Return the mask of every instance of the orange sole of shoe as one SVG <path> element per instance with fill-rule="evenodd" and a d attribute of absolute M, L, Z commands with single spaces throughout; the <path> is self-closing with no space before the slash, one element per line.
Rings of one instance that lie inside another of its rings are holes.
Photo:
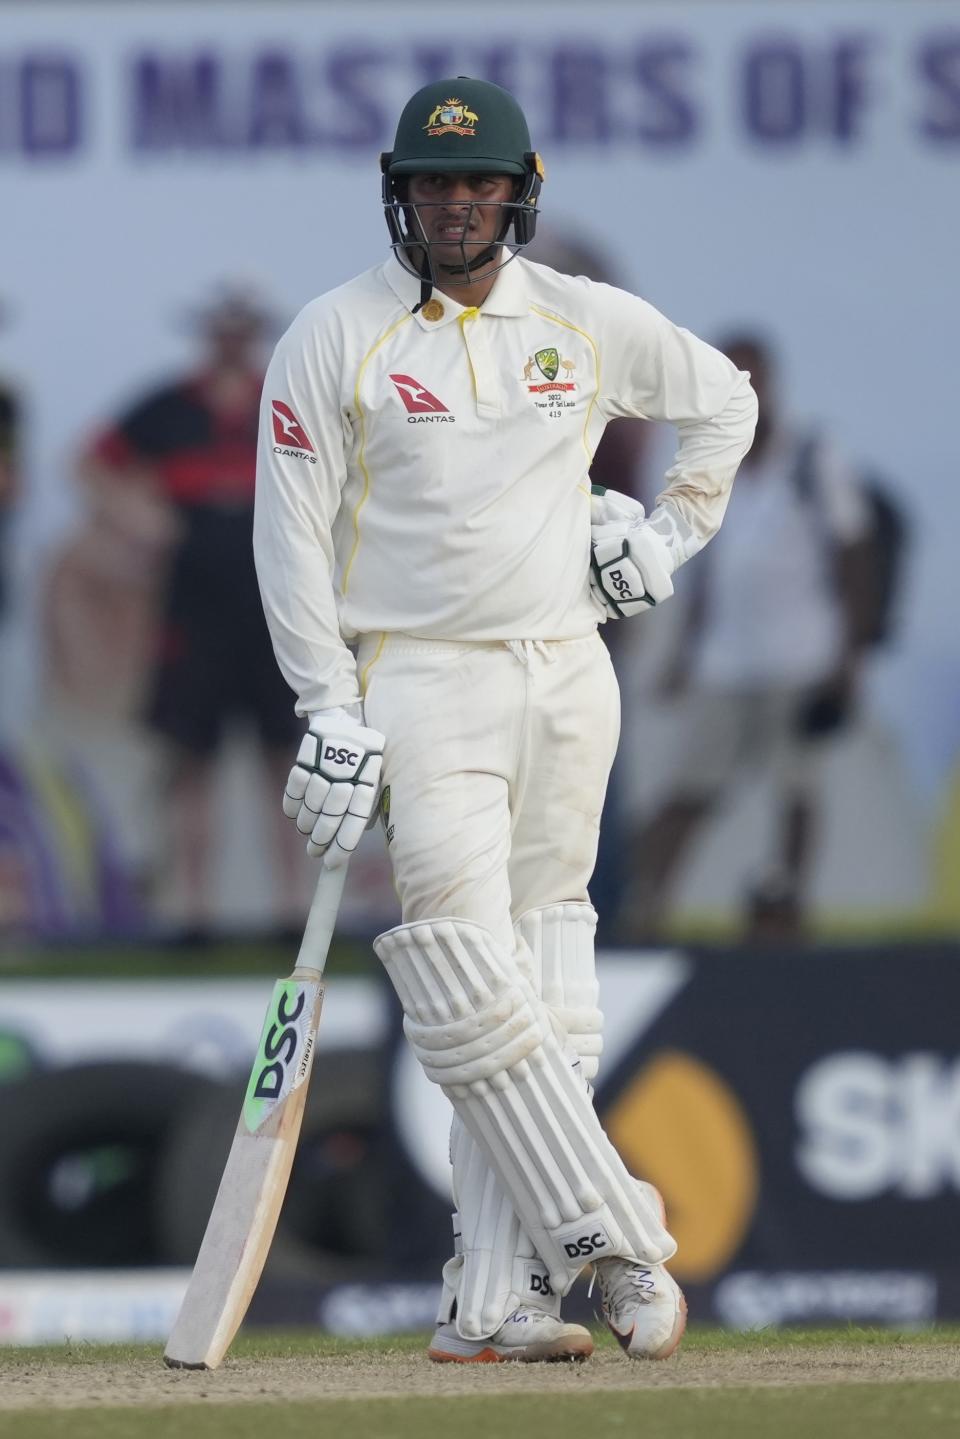
<path fill-rule="evenodd" d="M 543 1362 L 547 1363 L 580 1362 L 590 1357 L 593 1352 L 593 1342 L 585 1338 L 581 1341 L 565 1344 L 562 1349 L 552 1352 L 532 1346 L 529 1351 L 519 1354 L 500 1354 L 491 1348 L 487 1348 L 474 1355 L 463 1356 L 429 1348 L 427 1352 L 429 1360 L 438 1363 L 476 1364 L 481 1363 L 530 1363 Z"/>
<path fill-rule="evenodd" d="M 429 1360 L 437 1363 L 448 1363 L 469 1364 L 502 1362 L 508 1357 L 499 1355 L 493 1350 L 488 1348 L 481 1351 L 477 1355 L 465 1356 L 452 1354 L 432 1349 L 427 1350 Z"/>

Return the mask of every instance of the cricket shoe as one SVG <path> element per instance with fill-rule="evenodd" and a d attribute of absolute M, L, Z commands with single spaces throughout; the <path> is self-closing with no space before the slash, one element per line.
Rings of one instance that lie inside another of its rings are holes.
<path fill-rule="evenodd" d="M 680 1288 L 662 1265 L 646 1266 L 622 1258 L 609 1258 L 595 1262 L 595 1273 L 601 1296 L 604 1320 L 625 1352 L 632 1358 L 657 1360 L 669 1357 L 678 1347 L 686 1325 L 687 1305 Z"/>
<path fill-rule="evenodd" d="M 555 1362 L 584 1360 L 592 1354 L 594 1346 L 589 1332 L 582 1326 L 563 1322 L 554 1316 L 528 1306 L 520 1306 L 510 1314 L 497 1331 L 491 1337 L 473 1340 L 462 1337 L 452 1322 L 438 1325 L 428 1351 L 428 1358 L 439 1363 Z"/>
<path fill-rule="evenodd" d="M 604 1320 L 625 1352 L 632 1358 L 660 1360 L 669 1357 L 677 1349 L 686 1327 L 687 1307 L 682 1291 L 662 1265 L 646 1266 L 617 1256 L 594 1262 L 594 1278 L 600 1289 Z M 660 1192 L 646 1181 L 637 1181 L 638 1187 L 659 1212 L 661 1222 L 665 1224 L 665 1208 Z"/>

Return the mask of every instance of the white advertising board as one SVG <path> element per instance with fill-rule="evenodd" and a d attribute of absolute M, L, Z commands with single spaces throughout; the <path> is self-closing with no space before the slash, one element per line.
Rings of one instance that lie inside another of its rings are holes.
<path fill-rule="evenodd" d="M 189 359 L 194 345 L 183 318 L 224 277 L 254 278 L 282 316 L 383 256 L 387 238 L 379 206 L 378 152 L 390 145 L 396 112 L 417 85 L 443 74 L 473 73 L 506 84 L 520 97 L 547 165 L 544 222 L 594 242 L 620 281 L 708 339 L 735 325 L 757 325 L 782 352 L 782 386 L 791 411 L 828 429 L 855 461 L 886 475 L 905 501 L 914 531 L 899 647 L 872 666 L 873 695 L 907 761 L 912 805 L 934 816 L 960 749 L 960 657 L 953 607 L 960 500 L 953 429 L 960 306 L 955 250 L 960 227 L 960 4 L 947 3 L 718 3 L 485 5 L 481 23 L 465 26 L 460 12 L 430 4 L 147 4 L 6 5 L 0 35 L 0 294 L 9 322 L 0 332 L 0 371 L 16 378 L 27 401 L 28 490 L 17 547 L 21 575 L 38 571 L 37 555 L 68 526 L 74 509 L 71 464 L 86 435 L 130 397 Z M 8 668 L 6 688 L 29 687 L 30 644 Z M 923 878 L 903 898 L 917 902 Z"/>

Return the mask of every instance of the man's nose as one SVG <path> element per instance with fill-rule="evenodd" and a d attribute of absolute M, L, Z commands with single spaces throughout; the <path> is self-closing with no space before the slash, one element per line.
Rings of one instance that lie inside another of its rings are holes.
<path fill-rule="evenodd" d="M 448 206 L 467 207 L 473 202 L 474 197 L 467 181 L 456 181 L 451 183 L 443 197 L 443 203 Z"/>

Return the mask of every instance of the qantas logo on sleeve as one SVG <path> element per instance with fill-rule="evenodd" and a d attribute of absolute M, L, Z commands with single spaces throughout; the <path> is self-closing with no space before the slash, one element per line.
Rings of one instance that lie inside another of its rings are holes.
<path fill-rule="evenodd" d="M 408 423 L 453 423 L 455 418 L 441 401 L 414 378 L 403 374 L 391 374 L 390 378 L 394 384 L 408 413 Z"/>
<path fill-rule="evenodd" d="M 272 405 L 273 428 L 275 443 L 274 452 L 280 454 L 316 463 L 314 447 L 305 430 L 290 407 L 282 401 L 273 400 Z"/>

